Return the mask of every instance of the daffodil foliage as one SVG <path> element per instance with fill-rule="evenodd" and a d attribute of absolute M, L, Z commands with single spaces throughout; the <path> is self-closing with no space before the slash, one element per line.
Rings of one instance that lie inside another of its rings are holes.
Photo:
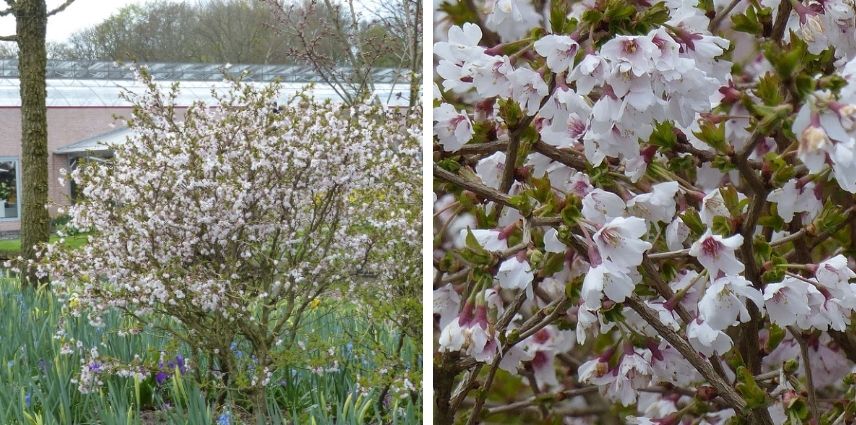
<path fill-rule="evenodd" d="M 851 322 L 856 303 L 854 248 L 856 244 L 856 8 L 852 0 L 544 1 L 442 1 L 435 15 L 434 137 L 433 142 L 434 216 L 435 412 L 441 422 L 532 423 L 749 424 L 848 423 L 856 410 L 853 371 L 856 351 Z"/>
<path fill-rule="evenodd" d="M 408 305 L 412 310 L 385 309 L 375 324 L 413 337 L 414 331 L 398 326 L 402 315 L 415 316 L 413 298 L 420 295 L 421 223 L 418 213 L 419 185 L 400 176 L 418 176 L 421 169 L 421 111 L 396 112 L 373 102 L 349 106 L 302 96 L 284 97 L 276 85 L 262 86 L 236 81 L 211 104 L 195 103 L 187 108 L 176 106 L 177 87 L 163 87 L 142 71 L 139 76 L 149 89 L 141 95 L 126 94 L 135 106 L 127 124 L 136 133 L 107 160 L 86 162 L 68 175 L 79 187 L 80 198 L 69 210 L 72 226 L 90 232 L 87 246 L 70 251 L 57 244 L 45 246 L 38 267 L 55 291 L 66 299 L 68 314 L 87 315 L 94 326 L 102 326 L 102 315 L 118 309 L 135 320 L 155 323 L 207 361 L 207 371 L 218 376 L 227 390 L 242 390 L 256 395 L 255 402 L 263 402 L 275 367 L 311 368 L 322 373 L 342 367 L 333 358 L 326 364 L 303 364 L 301 353 L 320 348 L 296 339 L 308 311 L 333 304 L 356 315 L 374 305 L 360 300 L 369 295 L 390 305 Z M 97 357 L 97 350 L 81 370 L 80 389 L 87 392 L 98 391 L 99 375 L 120 369 Z M 404 377 L 404 368 L 390 362 L 387 383 L 393 393 L 410 395 L 419 372 Z M 356 350 L 363 348 L 359 334 L 350 339 Z"/>

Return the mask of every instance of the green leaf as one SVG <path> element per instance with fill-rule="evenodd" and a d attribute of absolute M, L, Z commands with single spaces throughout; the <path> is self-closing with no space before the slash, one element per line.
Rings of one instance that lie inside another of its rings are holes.
<path fill-rule="evenodd" d="M 766 393 L 756 382 L 751 372 L 744 365 L 737 368 L 736 379 L 736 383 L 735 388 L 747 403 L 747 409 L 753 409 L 767 406 Z"/>
<path fill-rule="evenodd" d="M 733 162 L 728 156 L 722 155 L 716 155 L 711 162 L 711 165 L 724 173 L 732 170 L 736 169 L 736 165 Z"/>
<path fill-rule="evenodd" d="M 524 115 L 517 101 L 510 99 L 501 99 L 498 101 L 499 107 L 499 115 L 509 128 L 516 128 L 524 117 Z"/>
<path fill-rule="evenodd" d="M 582 285 L 583 280 L 583 276 L 578 276 L 565 284 L 564 292 L 566 297 L 569 299 L 578 299 L 580 294 L 580 290 Z"/>
<path fill-rule="evenodd" d="M 603 14 L 599 11 L 595 9 L 587 9 L 583 14 L 581 18 L 583 23 L 587 24 L 587 26 L 592 27 L 597 26 L 603 18 Z"/>
<path fill-rule="evenodd" d="M 786 333 L 785 329 L 778 326 L 772 323 L 770 326 L 768 339 L 766 344 L 765 351 L 769 353 L 773 351 L 785 337 Z"/>
<path fill-rule="evenodd" d="M 758 84 L 753 93 L 765 103 L 763 104 L 771 106 L 781 104 L 784 100 L 781 90 L 782 86 L 781 79 L 774 73 L 769 72 L 759 79 Z"/>
<path fill-rule="evenodd" d="M 793 177 L 796 173 L 795 169 L 791 162 L 784 159 L 781 155 L 774 152 L 771 152 L 764 156 L 765 161 L 771 172 L 772 176 L 771 176 L 773 183 L 777 186 L 781 186 Z"/>
<path fill-rule="evenodd" d="M 436 163 L 441 168 L 445 170 L 453 173 L 457 173 L 461 169 L 461 165 L 455 160 L 451 158 L 447 158 L 441 160 Z"/>
<path fill-rule="evenodd" d="M 702 235 L 706 231 L 706 227 L 703 222 L 702 222 L 698 213 L 693 207 L 689 207 L 680 216 L 685 225 L 689 228 L 694 236 L 698 236 Z"/>
<path fill-rule="evenodd" d="M 770 260 L 774 267 L 773 267 L 762 274 L 762 281 L 765 283 L 779 282 L 783 280 L 785 276 L 785 268 L 777 266 L 785 264 L 786 260 L 778 254 L 774 252 L 771 256 Z"/>
<path fill-rule="evenodd" d="M 714 234 L 723 235 L 723 236 L 732 234 L 733 230 L 730 224 L 730 219 L 722 216 L 715 216 L 713 219 L 713 224 L 711 229 Z"/>
<path fill-rule="evenodd" d="M 784 221 L 777 213 L 777 208 L 775 204 L 770 204 L 770 215 L 765 215 L 759 218 L 758 224 L 765 227 L 771 227 L 774 231 L 779 231 L 783 230 L 785 225 Z"/>
<path fill-rule="evenodd" d="M 751 104 L 749 106 L 749 110 L 760 119 L 756 126 L 756 131 L 757 131 L 763 134 L 771 134 L 773 131 L 782 126 L 783 121 L 790 116 L 793 109 L 792 105 L 788 104 L 784 104 L 776 106 L 768 106 Z"/>
<path fill-rule="evenodd" d="M 622 312 L 623 308 L 620 303 L 616 303 L 608 309 L 602 309 L 601 312 L 605 323 L 620 322 L 623 318 Z"/>
<path fill-rule="evenodd" d="M 628 20 L 636 14 L 636 8 L 623 0 L 608 0 L 606 7 L 604 11 L 603 20 L 612 23 L 617 23 Z"/>
<path fill-rule="evenodd" d="M 480 244 L 477 239 L 472 232 L 471 229 L 467 229 L 467 234 L 465 238 L 465 246 L 469 249 L 475 251 L 480 251 L 487 252 Z"/>
<path fill-rule="evenodd" d="M 570 9 L 569 0 L 555 0 L 551 2 L 550 17 L 550 22 L 553 33 L 558 34 L 568 34 L 574 31 L 577 23 L 575 19 L 569 19 L 568 16 Z"/>
<path fill-rule="evenodd" d="M 754 6 L 749 6 L 744 14 L 732 14 L 731 18 L 732 24 L 732 28 L 737 31 L 749 33 L 755 35 L 760 35 L 763 30 L 763 25 L 759 19 Z"/>
<path fill-rule="evenodd" d="M 772 247 L 766 240 L 763 236 L 759 235 L 754 238 L 753 243 L 755 254 L 759 261 L 757 262 L 762 264 L 768 260 L 769 260 L 772 254 Z"/>
<path fill-rule="evenodd" d="M 493 138 L 491 135 L 495 133 L 494 123 L 490 121 L 477 121 L 472 124 L 473 134 L 470 143 L 483 143 L 488 142 L 495 138 L 495 134 Z"/>
<path fill-rule="evenodd" d="M 701 10 L 707 13 L 714 12 L 714 4 L 713 0 L 699 0 L 699 1 L 696 7 Z"/>
<path fill-rule="evenodd" d="M 636 20 L 641 26 L 640 30 L 646 31 L 652 28 L 660 26 L 670 18 L 669 11 L 664 2 L 661 1 L 649 7 L 645 8 L 636 16 Z"/>
<path fill-rule="evenodd" d="M 831 202 L 826 202 L 823 209 L 814 222 L 818 228 L 817 230 L 821 232 L 831 231 L 840 224 L 844 222 L 847 218 L 843 213 L 842 209 L 833 203 Z"/>
<path fill-rule="evenodd" d="M 786 46 L 782 47 L 775 43 L 771 42 L 766 44 L 764 50 L 765 57 L 770 61 L 776 71 L 783 80 L 791 80 L 804 66 L 809 61 L 810 55 L 807 50 L 807 44 L 798 36 L 791 32 L 790 44 Z"/>
<path fill-rule="evenodd" d="M 564 253 L 549 253 L 545 255 L 545 259 L 543 263 L 543 266 L 539 268 L 539 274 L 543 276 L 550 276 L 561 271 L 564 267 L 564 261 L 565 257 Z"/>
<path fill-rule="evenodd" d="M 812 76 L 804 74 L 800 74 L 795 77 L 795 84 L 797 91 L 800 94 L 800 98 L 803 98 L 816 91 L 816 80 Z"/>
<path fill-rule="evenodd" d="M 649 139 L 649 143 L 665 149 L 672 149 L 677 143 L 677 139 L 674 131 L 674 127 L 672 123 L 668 121 L 662 123 L 658 123 L 655 127 Z"/>
<path fill-rule="evenodd" d="M 533 208 L 531 203 L 530 198 L 526 193 L 521 193 L 510 197 L 510 202 L 523 216 L 527 216 L 531 215 Z"/>
<path fill-rule="evenodd" d="M 561 212 L 561 216 L 563 220 L 564 224 L 570 227 L 576 226 L 579 220 L 582 216 L 581 211 L 579 207 L 576 203 L 569 202 Z"/>
<path fill-rule="evenodd" d="M 739 204 L 740 201 L 739 194 L 735 187 L 730 185 L 718 189 L 721 195 L 725 206 L 728 210 L 733 218 L 741 214 L 742 210 Z"/>
<path fill-rule="evenodd" d="M 712 147 L 719 152 L 727 153 L 728 149 L 728 145 L 725 140 L 725 130 L 724 123 L 714 124 L 703 120 L 700 126 L 700 131 L 694 133 L 700 140 Z"/>
<path fill-rule="evenodd" d="M 444 12 L 451 19 L 453 24 L 460 26 L 469 22 L 477 22 L 479 18 L 477 14 L 473 10 L 468 7 L 467 2 L 458 0 L 460 1 L 446 1 L 441 4 L 439 9 Z"/>
<path fill-rule="evenodd" d="M 801 397 L 795 397 L 790 399 L 786 407 L 787 414 L 792 423 L 799 424 L 805 423 L 809 416 L 809 407 L 805 400 Z"/>

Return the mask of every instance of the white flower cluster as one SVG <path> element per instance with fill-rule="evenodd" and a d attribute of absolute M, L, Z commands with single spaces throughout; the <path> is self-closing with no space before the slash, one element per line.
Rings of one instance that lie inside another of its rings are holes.
<path fill-rule="evenodd" d="M 543 73 L 523 66 L 515 67 L 510 58 L 479 46 L 482 35 L 480 28 L 473 24 L 449 28 L 448 41 L 435 43 L 435 53 L 440 59 L 437 70 L 445 90 L 473 95 L 476 100 L 507 98 L 516 100 L 529 116 L 537 114 L 542 120 L 540 133 L 544 142 L 560 147 L 583 145 L 587 160 L 597 166 L 607 157 L 625 159 L 627 175 L 637 179 L 646 171 L 638 142 L 649 137 L 656 123 L 671 120 L 683 127 L 690 127 L 697 113 L 709 110 L 719 88 L 726 83 L 730 62 L 717 59 L 729 45 L 728 40 L 710 35 L 706 29 L 706 21 L 694 7 L 686 6 L 676 10 L 666 25 L 639 36 L 618 36 L 606 42 L 599 51 L 588 54 L 573 66 L 580 45 L 571 35 L 547 35 L 533 43 L 534 50 L 544 58 L 550 71 L 556 74 L 556 88 L 551 95 Z M 435 132 L 445 150 L 456 151 L 473 136 L 473 125 L 468 115 L 445 103 L 435 109 Z"/>
<path fill-rule="evenodd" d="M 283 101 L 275 85 L 259 89 L 236 80 L 231 91 L 212 105 L 196 104 L 180 112 L 173 106 L 175 91 L 163 92 L 143 77 L 151 91 L 132 99 L 138 107 L 128 125 L 138 134 L 116 149 L 111 160 L 84 164 L 70 174 L 80 189 L 81 197 L 69 210 L 73 227 L 89 232 L 89 242 L 80 250 L 69 250 L 56 243 L 45 247 L 39 271 L 49 277 L 55 290 L 69 300 L 69 314 L 87 313 L 95 324 L 106 311 L 119 309 L 145 321 L 153 311 L 178 322 L 189 338 L 208 350 L 225 349 L 228 342 L 215 347 L 213 336 L 245 337 L 248 331 L 255 340 L 285 336 L 290 322 L 309 304 L 335 292 L 346 293 L 366 280 L 357 277 L 367 275 L 381 288 L 400 280 L 398 264 L 412 275 L 421 262 L 418 253 L 421 222 L 412 218 L 411 197 L 419 196 L 418 187 L 397 177 L 418 175 L 421 166 L 420 133 L 414 117 L 402 117 L 380 105 L 365 104 L 349 107 L 298 96 Z M 98 368 L 82 369 L 82 389 L 97 384 Z M 378 254 L 394 249 L 402 248 L 401 256 Z M 270 365 L 271 358 L 259 359 L 260 370 Z"/>
<path fill-rule="evenodd" d="M 826 91 L 816 91 L 800 109 L 793 124 L 793 130 L 799 139 L 798 157 L 812 173 L 819 173 L 830 164 L 834 176 L 841 188 L 851 193 L 856 193 L 856 169 L 853 165 L 856 160 L 856 59 L 847 62 L 842 71 L 842 77 L 848 82 L 837 97 Z"/>
<path fill-rule="evenodd" d="M 541 419 L 593 404 L 598 397 L 635 409 L 629 424 L 720 424 L 737 415 L 746 423 L 783 423 L 787 420 L 819 421 L 818 412 L 796 412 L 794 399 L 810 404 L 821 387 L 841 396 L 852 385 L 841 377 L 853 370 L 856 359 L 851 323 L 856 304 L 852 219 L 856 177 L 856 8 L 850 0 L 739 3 L 717 1 L 710 5 L 672 1 L 641 6 L 633 2 L 575 2 L 563 19 L 542 2 L 511 2 L 485 1 L 485 20 L 447 27 L 448 36 L 434 45 L 437 58 L 434 121 L 435 198 L 434 291 L 438 371 L 464 381 L 454 398 L 475 397 L 473 417 L 477 418 L 497 368 L 518 376 L 532 388 L 532 397 L 512 404 L 527 407 L 528 400 L 551 400 Z M 745 408 L 746 385 L 756 379 L 767 407 Z M 484 384 L 473 380 L 482 362 L 492 371 Z M 481 415 L 511 415 L 508 408 L 490 406 Z M 566 423 L 599 423 L 594 413 Z M 639 22 L 654 14 L 662 18 L 647 26 Z M 565 396 L 590 389 L 598 395 Z"/>

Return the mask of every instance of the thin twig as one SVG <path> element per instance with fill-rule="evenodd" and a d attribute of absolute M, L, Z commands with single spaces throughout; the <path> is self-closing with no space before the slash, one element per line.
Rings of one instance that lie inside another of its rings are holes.
<path fill-rule="evenodd" d="M 732 0 L 728 6 L 721 11 L 710 21 L 708 30 L 712 33 L 716 31 L 721 23 L 731 12 L 739 3 L 742 0 Z M 789 0 L 782 0 L 787 1 Z"/>
<path fill-rule="evenodd" d="M 47 13 L 46 17 L 49 17 L 55 15 L 60 12 L 61 12 L 71 5 L 76 0 L 66 0 L 65 2 L 56 8 Z"/>
<path fill-rule="evenodd" d="M 548 401 L 559 401 L 578 396 L 595 392 L 597 392 L 597 386 L 589 386 L 585 387 L 561 391 L 553 394 L 542 394 L 537 396 L 533 396 L 521 401 L 515 402 L 500 406 L 490 408 L 486 410 L 486 415 L 492 415 L 512 411 L 531 406 L 538 403 Z"/>
<path fill-rule="evenodd" d="M 720 396 L 736 411 L 743 416 L 747 413 L 746 403 L 738 393 L 724 380 L 717 374 L 709 362 L 700 356 L 689 344 L 685 339 L 669 327 L 665 325 L 658 319 L 656 314 L 635 296 L 627 299 L 625 304 L 638 313 L 642 319 L 648 323 L 694 367 L 717 391 Z"/>
<path fill-rule="evenodd" d="M 817 403 L 817 399 L 811 368 L 807 343 L 801 333 L 797 330 L 790 326 L 787 328 L 799 345 L 806 379 L 806 387 L 808 395 L 808 401 L 811 414 L 814 421 L 819 422 L 820 418 Z"/>
<path fill-rule="evenodd" d="M 479 183 L 469 181 L 442 168 L 435 164 L 433 165 L 433 177 L 446 181 L 464 189 L 468 190 L 488 200 L 510 207 L 515 208 L 511 201 L 511 197 L 506 194 Z"/>

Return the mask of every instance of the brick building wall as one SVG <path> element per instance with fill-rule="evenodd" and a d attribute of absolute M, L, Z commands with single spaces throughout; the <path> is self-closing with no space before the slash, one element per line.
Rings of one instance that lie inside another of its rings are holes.
<path fill-rule="evenodd" d="M 69 155 L 54 153 L 57 149 L 90 137 L 110 131 L 124 124 L 114 117 L 129 116 L 131 109 L 127 107 L 48 107 L 49 195 L 52 216 L 56 216 L 56 207 L 70 205 L 70 186 L 59 184 L 60 169 L 69 169 Z M 21 125 L 20 107 L 0 107 L 0 159 L 12 158 L 18 161 L 18 177 L 20 185 Z M 0 233 L 14 232 L 20 229 L 20 218 L 0 218 Z"/>

